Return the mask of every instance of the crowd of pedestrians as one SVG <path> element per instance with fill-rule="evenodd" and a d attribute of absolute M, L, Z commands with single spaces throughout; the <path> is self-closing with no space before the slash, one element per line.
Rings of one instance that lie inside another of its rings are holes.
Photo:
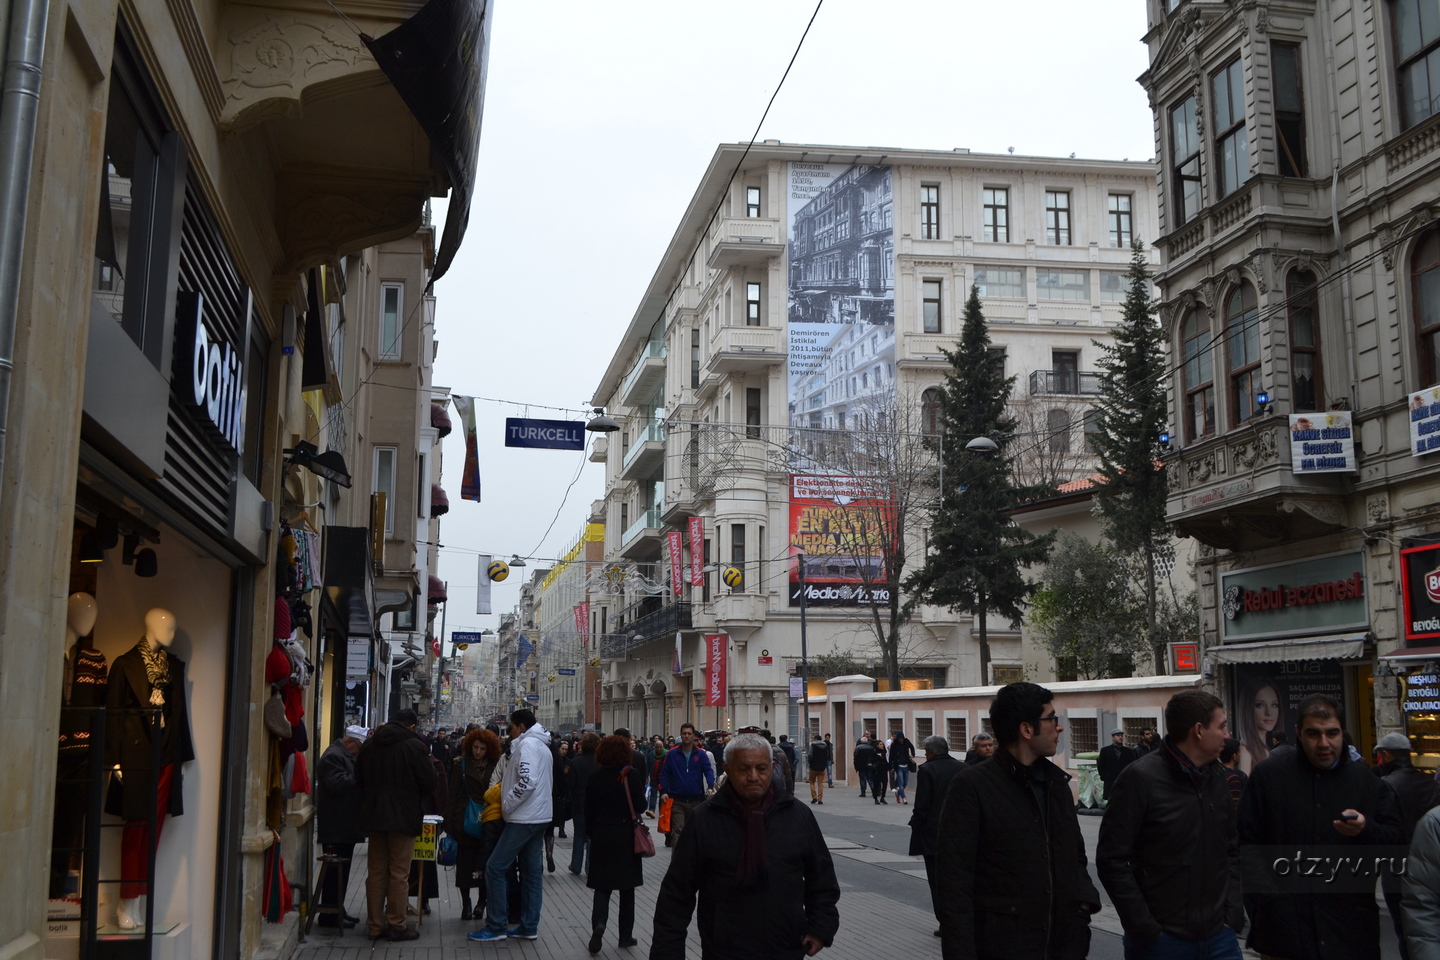
<path fill-rule="evenodd" d="M 413 940 L 420 934 L 405 920 L 411 894 L 435 895 L 434 864 L 411 863 L 425 815 L 438 814 L 451 841 L 462 919 L 480 921 L 470 940 L 538 939 L 543 919 L 544 873 L 556 871 L 553 842 L 571 830 L 570 870 L 593 891 L 588 952 L 601 951 L 618 897 L 614 939 L 620 948 L 636 947 L 636 890 L 645 883 L 643 824 L 652 820 L 674 851 L 659 887 L 650 957 L 680 960 L 692 917 L 708 958 L 810 957 L 833 942 L 839 928 L 839 886 L 819 824 L 795 795 L 798 778 L 808 783 L 811 805 L 822 805 L 834 778 L 835 747 L 829 735 L 814 733 L 803 746 L 751 727 L 731 737 L 683 724 L 677 737 L 639 740 L 626 729 L 554 736 L 523 708 L 505 722 L 420 736 L 414 712 L 403 709 L 374 731 L 352 726 L 324 752 L 317 767 L 318 841 L 337 866 L 320 892 L 320 905 L 340 905 L 356 844 L 368 842 L 365 923 L 370 939 Z M 1147 728 L 1133 747 L 1117 727 L 1096 761 L 1106 800 L 1093 867 L 1123 927 L 1125 960 L 1240 960 L 1242 941 L 1266 960 L 1379 960 L 1377 877 L 1405 960 L 1440 960 L 1440 781 L 1411 764 L 1411 741 L 1396 733 L 1380 738 L 1372 770 L 1349 743 L 1340 703 L 1320 694 L 1298 704 L 1294 744 L 1280 744 L 1245 770 L 1221 700 L 1201 690 L 1184 690 L 1166 704 L 1164 734 Z M 1085 958 L 1102 897 L 1092 879 L 1068 772 L 1053 762 L 1066 728 L 1050 690 L 1022 681 L 1001 687 L 990 706 L 990 732 L 976 733 L 962 761 L 943 737 L 929 736 L 918 747 L 897 727 L 883 740 L 867 729 L 850 757 L 864 799 L 912 805 L 909 853 L 922 857 L 944 958 Z M 1305 882 L 1309 861 L 1380 864 L 1408 856 L 1407 870 L 1373 871 L 1340 883 Z M 321 916 L 321 924 L 359 924 L 341 910 Z"/>

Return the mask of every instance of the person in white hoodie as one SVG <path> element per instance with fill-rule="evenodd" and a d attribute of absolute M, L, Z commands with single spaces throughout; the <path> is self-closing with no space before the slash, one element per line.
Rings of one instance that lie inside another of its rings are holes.
<path fill-rule="evenodd" d="M 504 829 L 486 865 L 487 919 L 485 927 L 469 934 L 467 939 L 480 942 L 499 942 L 511 937 L 529 940 L 538 940 L 538 925 L 543 904 L 544 834 L 552 818 L 552 781 L 554 761 L 550 750 L 550 734 L 538 723 L 532 710 L 518 709 L 509 716 L 510 755 L 501 780 L 500 798 Z M 521 890 L 521 918 L 518 926 L 507 930 L 508 894 L 507 871 L 518 858 Z"/>

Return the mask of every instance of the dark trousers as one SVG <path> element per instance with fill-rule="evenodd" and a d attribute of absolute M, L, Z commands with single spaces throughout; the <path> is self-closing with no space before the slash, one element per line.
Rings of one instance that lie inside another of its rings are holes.
<path fill-rule="evenodd" d="M 51 856 L 50 895 L 52 899 L 64 897 L 72 864 L 80 864 L 90 792 L 88 781 L 88 748 L 76 754 L 61 754 L 57 766 L 57 779 L 53 813 Z"/>
<path fill-rule="evenodd" d="M 926 877 L 930 891 L 932 906 L 932 911 L 938 919 L 938 899 L 936 879 L 937 868 L 935 855 L 922 855 L 926 871 Z"/>
<path fill-rule="evenodd" d="M 618 928 L 618 937 L 622 940 L 632 939 L 635 915 L 635 889 L 619 889 Z M 610 895 L 612 891 L 598 889 L 594 891 L 592 911 L 592 928 L 606 925 L 608 921 Z"/>
<path fill-rule="evenodd" d="M 872 772 L 871 783 L 873 796 L 876 798 L 882 798 L 886 796 L 887 792 L 887 786 L 889 774 L 889 770 L 877 770 Z"/>
<path fill-rule="evenodd" d="M 857 770 L 857 774 L 860 784 L 860 797 L 865 797 L 867 788 L 870 783 L 870 778 L 867 773 Z"/>
<path fill-rule="evenodd" d="M 1409 953 L 1406 934 L 1403 928 L 1403 917 L 1401 901 L 1401 892 L 1397 889 L 1386 889 L 1382 881 L 1382 888 L 1385 901 L 1395 927 L 1401 960 L 1409 960 Z"/>
<path fill-rule="evenodd" d="M 343 907 L 345 895 L 348 889 L 352 859 L 356 842 L 323 844 L 323 853 L 335 855 L 342 858 L 347 862 L 333 864 L 326 875 L 325 881 L 321 888 L 318 905 L 339 905 Z M 327 925 L 322 922 L 330 919 L 333 923 L 333 918 L 326 916 L 320 918 L 322 925 Z"/>

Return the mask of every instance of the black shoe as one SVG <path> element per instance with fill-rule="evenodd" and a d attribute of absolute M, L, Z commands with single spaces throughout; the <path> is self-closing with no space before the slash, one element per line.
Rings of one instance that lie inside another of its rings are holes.
<path fill-rule="evenodd" d="M 371 941 L 377 941 L 388 938 L 388 931 L 383 931 L 376 934 L 367 933 L 367 938 Z"/>
<path fill-rule="evenodd" d="M 346 916 L 343 920 L 343 927 L 347 929 L 356 927 L 360 921 L 358 918 Z"/>
<path fill-rule="evenodd" d="M 472 907 L 468 904 L 463 907 L 460 917 L 463 920 L 472 920 Z"/>
<path fill-rule="evenodd" d="M 819 805 L 823 805 L 823 799 L 817 799 L 816 802 Z"/>
<path fill-rule="evenodd" d="M 417 928 L 408 928 L 402 932 L 391 932 L 389 938 L 391 942 L 397 942 L 418 940 L 421 934 Z"/>
<path fill-rule="evenodd" d="M 556 868 L 555 862 L 552 854 L 547 854 L 546 859 L 548 871 L 552 873 L 555 872 Z"/>
<path fill-rule="evenodd" d="M 428 917 L 431 913 L 431 906 L 427 903 L 423 908 L 423 914 Z"/>
<path fill-rule="evenodd" d="M 603 935 L 606 927 L 602 924 L 594 927 L 587 948 L 588 952 L 592 955 L 599 953 L 601 949 Z"/>
<path fill-rule="evenodd" d="M 567 834 L 563 828 L 558 833 L 558 837 L 563 839 L 567 838 Z"/>
<path fill-rule="evenodd" d="M 638 945 L 638 941 L 632 937 L 619 939 L 618 946 L 621 948 L 629 948 Z"/>
<path fill-rule="evenodd" d="M 933 936 L 938 937 L 942 936 L 941 930 L 937 928 L 933 933 Z"/>
<path fill-rule="evenodd" d="M 882 797 L 880 801 L 881 804 L 887 804 L 888 806 L 888 800 Z"/>

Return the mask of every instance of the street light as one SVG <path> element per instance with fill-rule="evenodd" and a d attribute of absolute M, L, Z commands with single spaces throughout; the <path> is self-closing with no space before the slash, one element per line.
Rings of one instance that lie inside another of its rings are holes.
<path fill-rule="evenodd" d="M 800 593 L 800 632 L 802 652 L 801 665 L 802 678 L 803 730 L 802 749 L 807 750 L 811 739 L 809 720 L 808 652 L 807 637 L 807 609 L 805 571 L 805 557 L 803 551 L 797 553 L 798 565 L 798 578 Z"/>
<path fill-rule="evenodd" d="M 965 449 L 970 452 L 982 454 L 991 454 L 999 451 L 999 446 L 994 440 L 989 437 L 981 436 L 971 440 L 966 444 Z"/>

